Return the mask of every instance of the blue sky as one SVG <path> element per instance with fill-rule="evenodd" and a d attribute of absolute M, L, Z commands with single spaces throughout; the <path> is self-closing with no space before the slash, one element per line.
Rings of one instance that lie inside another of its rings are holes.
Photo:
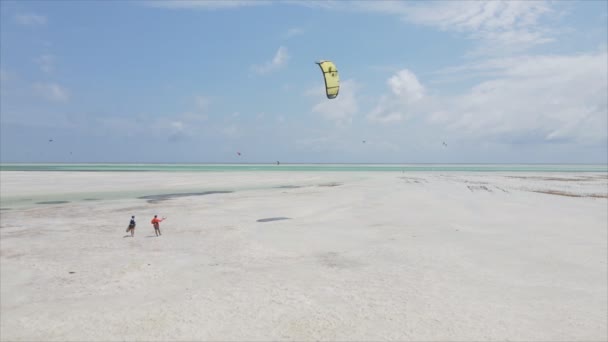
<path fill-rule="evenodd" d="M 261 163 L 272 162 L 371 163 L 608 163 L 608 1 L 353 1 L 4 1 L 0 2 L 0 115 L 0 162 L 198 162 Z M 334 60 L 340 72 L 341 90 L 337 99 L 326 99 L 322 75 L 315 61 L 323 59 Z"/>

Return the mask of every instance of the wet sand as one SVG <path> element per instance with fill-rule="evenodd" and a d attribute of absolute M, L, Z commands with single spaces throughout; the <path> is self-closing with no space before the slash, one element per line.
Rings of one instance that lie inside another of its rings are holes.
<path fill-rule="evenodd" d="M 605 174 L 580 173 L 338 172 L 121 173 L 1 172 L 2 211 L 0 215 L 0 339 L 5 340 L 83 341 L 266 340 L 443 340 L 520 340 L 541 341 L 607 340 L 608 303 L 608 179 Z M 168 218 L 160 224 L 163 236 L 156 238 L 150 220 L 154 214 Z M 136 215 L 135 238 L 123 237 L 131 215 Z"/>

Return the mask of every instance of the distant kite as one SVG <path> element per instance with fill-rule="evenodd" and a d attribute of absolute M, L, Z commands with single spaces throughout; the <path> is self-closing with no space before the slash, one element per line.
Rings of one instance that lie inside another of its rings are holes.
<path fill-rule="evenodd" d="M 447 145 L 444 141 L 443 144 L 442 142 L 443 146 L 447 147 Z"/>

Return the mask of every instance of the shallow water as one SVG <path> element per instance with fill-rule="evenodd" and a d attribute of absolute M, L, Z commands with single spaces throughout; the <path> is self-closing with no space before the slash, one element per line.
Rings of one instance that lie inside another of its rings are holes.
<path fill-rule="evenodd" d="M 425 171 L 462 171 L 485 172 L 498 172 L 502 171 L 515 172 L 519 171 L 526 172 L 608 172 L 608 164 L 283 164 L 279 165 L 273 164 L 39 164 L 5 163 L 0 165 L 0 171 L 77 171 L 81 172 L 92 171 L 110 172 L 121 171 L 143 172 L 156 171 L 179 172 L 220 172 L 243 171 L 312 171 L 316 172 L 331 171 L 337 171 L 358 172 L 363 171 L 402 172 Z"/>

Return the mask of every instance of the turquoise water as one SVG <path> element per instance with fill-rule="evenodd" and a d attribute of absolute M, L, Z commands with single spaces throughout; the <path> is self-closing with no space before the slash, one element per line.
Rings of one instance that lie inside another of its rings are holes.
<path fill-rule="evenodd" d="M 100 164 L 26 164 L 6 163 L 0 165 L 0 171 L 87 171 L 108 172 L 125 171 L 142 172 L 151 171 L 174 172 L 222 172 L 245 171 L 275 171 L 279 172 L 292 171 L 311 171 L 316 172 L 329 171 L 333 172 L 338 171 L 354 172 L 369 171 L 379 171 L 383 172 L 392 171 L 400 172 L 421 171 L 446 171 L 491 172 L 608 172 L 608 164 L 283 164 L 279 165 L 273 164 Z"/>
<path fill-rule="evenodd" d="M 278 165 L 274 164 L 100 164 L 58 164 L 18 164 L 0 164 L 0 171 L 30 171 L 53 172 L 59 171 L 82 172 L 216 172 L 352 172 L 482 172 L 583 172 L 608 173 L 608 166 L 604 164 L 564 164 L 560 165 L 538 164 L 402 164 L 285 164 Z M 68 202 L 87 202 L 93 200 L 106 200 L 136 198 L 141 196 L 158 195 L 158 191 L 152 190 L 142 191 L 134 191 L 126 189 L 122 191 L 108 191 L 93 193 L 67 193 L 43 194 L 7 197 L 1 196 L 0 207 L 4 210 L 8 209 L 25 208 L 40 205 L 56 205 L 63 201 Z M 201 192 L 215 190 L 243 191 L 261 189 L 255 186 L 254 187 L 222 189 L 196 188 L 174 190 L 165 192 Z M 277 188 L 273 184 L 270 188 Z"/>

